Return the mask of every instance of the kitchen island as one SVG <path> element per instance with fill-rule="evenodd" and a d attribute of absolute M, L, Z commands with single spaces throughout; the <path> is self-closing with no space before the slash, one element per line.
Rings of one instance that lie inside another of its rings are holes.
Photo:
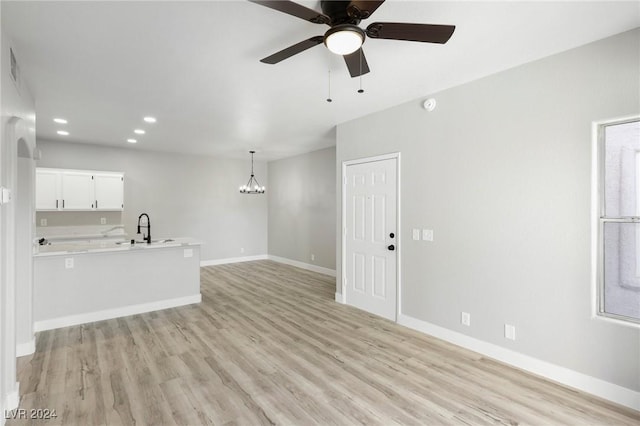
<path fill-rule="evenodd" d="M 38 247 L 34 257 L 34 330 L 40 331 L 141 313 L 200 302 L 200 242 L 190 238 L 175 238 L 155 241 L 150 244 L 142 243 L 134 244 L 109 241 L 58 244 Z"/>

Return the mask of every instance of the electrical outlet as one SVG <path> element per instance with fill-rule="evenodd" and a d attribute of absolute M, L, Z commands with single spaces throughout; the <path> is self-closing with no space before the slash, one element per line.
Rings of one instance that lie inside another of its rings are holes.
<path fill-rule="evenodd" d="M 74 268 L 74 258 L 65 258 L 65 267 L 66 269 L 70 269 Z"/>
<path fill-rule="evenodd" d="M 470 326 L 470 313 L 465 312 L 461 312 L 461 323 L 466 326 Z"/>
<path fill-rule="evenodd" d="M 45 227 L 47 226 L 47 220 L 46 218 L 42 218 L 40 221 L 40 226 Z"/>
<path fill-rule="evenodd" d="M 244 251 L 244 248 L 240 248 L 240 253 L 244 253 L 245 249 Z"/>
<path fill-rule="evenodd" d="M 101 217 L 100 220 L 100 224 L 102 225 L 106 225 L 107 221 L 105 217 Z"/>
<path fill-rule="evenodd" d="M 420 230 L 418 229 L 414 229 L 413 228 L 412 233 L 413 240 L 420 240 Z"/>
<path fill-rule="evenodd" d="M 315 254 L 311 254 L 311 261 L 315 261 Z"/>
<path fill-rule="evenodd" d="M 505 324 L 505 338 L 511 340 L 516 340 L 515 330 L 515 326 L 509 324 Z"/>
<path fill-rule="evenodd" d="M 184 249 L 184 258 L 189 258 L 193 257 L 193 249 Z"/>
<path fill-rule="evenodd" d="M 433 241 L 433 230 L 425 229 L 423 229 L 422 232 L 422 239 L 426 241 Z"/>

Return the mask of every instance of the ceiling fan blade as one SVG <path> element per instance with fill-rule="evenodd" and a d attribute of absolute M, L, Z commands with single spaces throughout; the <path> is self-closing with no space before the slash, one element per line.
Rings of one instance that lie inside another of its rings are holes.
<path fill-rule="evenodd" d="M 305 20 L 317 24 L 328 24 L 331 22 L 331 18 L 323 14 L 291 1 L 279 0 L 248 0 L 251 2 L 276 10 Z"/>
<path fill-rule="evenodd" d="M 363 50 L 360 48 L 355 52 L 348 55 L 344 55 L 345 62 L 350 73 L 351 77 L 357 77 L 365 74 L 370 72 Z"/>
<path fill-rule="evenodd" d="M 374 13 L 376 9 L 384 3 L 384 0 L 352 0 L 347 7 L 347 12 L 350 17 L 358 19 L 366 19 L 370 17 Z"/>
<path fill-rule="evenodd" d="M 455 30 L 455 26 L 451 25 L 412 24 L 408 23 L 397 23 L 375 22 L 367 27 L 366 31 L 367 37 L 374 38 L 403 40 L 444 44 L 449 40 Z"/>
<path fill-rule="evenodd" d="M 316 36 L 293 45 L 265 58 L 261 59 L 260 62 L 271 64 L 275 64 L 290 57 L 302 52 L 323 42 L 323 36 Z"/>

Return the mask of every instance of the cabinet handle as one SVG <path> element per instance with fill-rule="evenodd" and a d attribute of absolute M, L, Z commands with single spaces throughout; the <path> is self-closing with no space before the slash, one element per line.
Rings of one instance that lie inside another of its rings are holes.
<path fill-rule="evenodd" d="M 65 206 L 65 201 L 63 198 L 62 203 L 62 208 L 66 207 Z"/>
<path fill-rule="evenodd" d="M 56 209 L 60 208 L 59 207 L 59 201 L 60 200 L 56 199 Z"/>
<path fill-rule="evenodd" d="M 94 208 L 98 209 L 98 200 L 95 200 L 95 205 L 96 207 Z"/>

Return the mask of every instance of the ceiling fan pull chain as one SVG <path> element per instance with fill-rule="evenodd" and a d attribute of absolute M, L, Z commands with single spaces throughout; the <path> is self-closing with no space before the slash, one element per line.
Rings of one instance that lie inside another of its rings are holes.
<path fill-rule="evenodd" d="M 360 64 L 360 70 L 359 81 L 360 87 L 358 91 L 356 92 L 360 93 L 364 93 L 364 91 L 362 87 L 362 61 L 363 53 L 361 49 L 360 52 L 359 58 Z"/>
<path fill-rule="evenodd" d="M 328 102 L 332 102 L 331 93 L 331 72 L 329 68 L 328 73 L 328 98 L 325 100 Z"/>

